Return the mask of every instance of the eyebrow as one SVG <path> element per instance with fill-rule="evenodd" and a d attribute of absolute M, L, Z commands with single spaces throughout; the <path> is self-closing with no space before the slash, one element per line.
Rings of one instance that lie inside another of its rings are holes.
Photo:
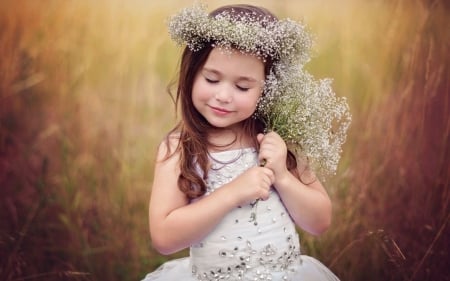
<path fill-rule="evenodd" d="M 238 79 L 240 81 L 257 82 L 258 82 L 258 80 L 252 77 L 246 76 L 239 76 Z M 213 69 L 205 67 L 204 66 L 202 70 L 208 72 L 218 75 L 221 75 L 222 73 L 220 71 Z"/>

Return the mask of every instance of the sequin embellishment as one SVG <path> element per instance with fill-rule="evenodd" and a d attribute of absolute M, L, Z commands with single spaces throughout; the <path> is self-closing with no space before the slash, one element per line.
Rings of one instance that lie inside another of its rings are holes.
<path fill-rule="evenodd" d="M 247 281 L 269 281 L 273 280 L 273 272 L 285 272 L 294 271 L 296 267 L 301 263 L 300 251 L 293 241 L 292 234 L 286 238 L 289 246 L 286 250 L 281 251 L 274 245 L 268 244 L 259 251 L 254 249 L 250 241 L 246 241 L 247 248 L 243 251 L 239 251 L 239 248 L 235 248 L 228 251 L 224 250 L 219 251 L 219 256 L 224 259 L 226 265 L 231 258 L 235 263 L 222 267 L 216 267 L 207 271 L 200 271 L 196 265 L 192 266 L 192 274 L 200 281 L 240 280 Z"/>

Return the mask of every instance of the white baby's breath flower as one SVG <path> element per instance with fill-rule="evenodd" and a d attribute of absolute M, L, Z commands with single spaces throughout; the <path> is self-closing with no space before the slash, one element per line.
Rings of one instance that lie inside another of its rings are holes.
<path fill-rule="evenodd" d="M 177 14 L 170 17 L 168 24 L 169 32 L 173 40 L 179 44 L 185 44 L 193 51 L 197 51 L 204 47 L 206 43 L 213 43 L 223 48 L 236 48 L 241 51 L 258 54 L 262 57 L 270 57 L 274 59 L 288 59 L 293 60 L 297 63 L 305 63 L 309 57 L 308 53 L 312 42 L 311 36 L 306 30 L 305 26 L 289 19 L 276 21 L 265 17 L 258 17 L 251 13 L 242 13 L 237 16 L 224 12 L 214 17 L 209 16 L 203 4 L 196 4 L 191 7 L 183 9 Z"/>
<path fill-rule="evenodd" d="M 283 138 L 291 149 L 300 157 L 308 159 L 316 173 L 323 179 L 335 173 L 340 157 L 342 145 L 346 138 L 346 133 L 351 121 L 351 116 L 345 98 L 336 97 L 331 87 L 331 79 L 314 80 L 312 76 L 301 68 L 290 65 L 279 65 L 269 76 L 266 82 L 265 94 L 261 99 L 258 105 L 257 116 L 265 122 L 268 131 L 275 131 Z"/>

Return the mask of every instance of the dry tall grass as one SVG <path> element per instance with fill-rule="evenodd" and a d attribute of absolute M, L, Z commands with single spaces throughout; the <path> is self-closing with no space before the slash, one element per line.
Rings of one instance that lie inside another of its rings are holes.
<path fill-rule="evenodd" d="M 155 3 L 148 1 L 51 1 L 8 0 L 0 2 L 0 188 L 0 280 L 138 280 L 166 259 L 152 250 L 147 229 L 147 207 L 155 148 L 163 134 L 174 122 L 171 102 L 165 91 L 166 84 L 175 76 L 179 51 L 169 40 L 164 23 L 166 17 L 192 1 L 167 1 Z M 282 17 L 304 18 L 317 36 L 317 54 L 308 67 L 316 76 L 334 76 L 336 93 L 348 97 L 354 119 L 338 175 L 327 186 L 335 204 L 335 218 L 331 229 L 319 239 L 301 234 L 304 251 L 319 258 L 344 280 L 449 280 L 449 149 L 449 44 L 450 36 L 449 5 L 444 1 L 356 1 L 266 1 L 244 1 L 265 5 Z M 231 1 L 207 1 L 212 8 Z"/>

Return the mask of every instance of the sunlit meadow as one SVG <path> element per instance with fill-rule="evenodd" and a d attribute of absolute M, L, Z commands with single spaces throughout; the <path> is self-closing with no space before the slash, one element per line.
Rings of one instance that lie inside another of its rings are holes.
<path fill-rule="evenodd" d="M 0 7 L 0 280 L 139 280 L 166 260 L 186 255 L 186 251 L 167 257 L 160 255 L 152 249 L 148 229 L 147 208 L 151 187 L 155 149 L 165 133 L 177 119 L 166 87 L 175 80 L 181 50 L 170 41 L 165 24 L 167 17 L 193 1 L 98 0 L 58 1 L 2 0 Z M 449 82 L 450 8 L 446 1 L 372 0 L 226 1 L 204 1 L 211 9 L 223 4 L 243 2 L 266 6 L 280 16 L 305 21 L 316 36 L 314 57 L 307 67 L 317 77 L 334 77 L 333 87 L 338 95 L 347 97 L 354 117 L 337 175 L 325 183 L 334 203 L 334 219 L 331 228 L 322 236 L 314 237 L 300 231 L 304 253 L 315 256 L 329 267 L 343 280 L 450 280 L 448 267 L 450 252 L 449 201 L 449 130 Z"/>

